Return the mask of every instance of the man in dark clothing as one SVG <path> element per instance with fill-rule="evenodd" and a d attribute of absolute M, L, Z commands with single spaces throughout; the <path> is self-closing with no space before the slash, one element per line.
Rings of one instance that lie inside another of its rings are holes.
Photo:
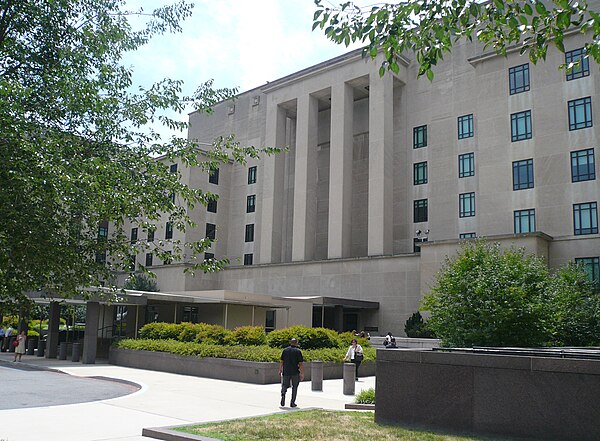
<path fill-rule="evenodd" d="M 288 347 L 283 350 L 280 361 L 279 373 L 282 379 L 281 400 L 280 405 L 285 406 L 285 396 L 291 382 L 292 392 L 290 407 L 297 407 L 296 403 L 297 389 L 300 381 L 304 380 L 304 375 L 303 356 L 301 351 L 298 347 L 298 341 L 296 338 L 292 338 Z"/>

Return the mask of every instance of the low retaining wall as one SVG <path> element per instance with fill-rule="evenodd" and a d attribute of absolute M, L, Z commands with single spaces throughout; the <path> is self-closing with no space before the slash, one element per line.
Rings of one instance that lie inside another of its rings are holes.
<path fill-rule="evenodd" d="M 549 358 L 529 356 L 497 355 L 417 350 L 377 350 L 377 377 L 375 422 L 420 426 L 429 428 L 498 436 L 529 437 L 538 440 L 600 440 L 600 360 Z"/>
<path fill-rule="evenodd" d="M 116 365 L 209 378 L 258 384 L 272 384 L 281 382 L 278 372 L 279 362 L 257 362 L 231 359 L 215 358 L 203 358 L 191 356 L 181 356 L 169 353 L 148 351 L 111 348 L 109 352 L 109 363 Z M 324 379 L 342 379 L 343 363 L 324 362 L 323 369 Z M 375 376 L 376 363 L 367 361 L 362 363 L 359 370 L 360 376 Z M 310 363 L 305 363 L 305 382 L 311 379 Z"/>

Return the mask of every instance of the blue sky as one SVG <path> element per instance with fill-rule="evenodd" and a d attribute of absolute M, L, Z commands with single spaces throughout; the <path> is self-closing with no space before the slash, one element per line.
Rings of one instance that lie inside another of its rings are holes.
<path fill-rule="evenodd" d="M 240 91 L 248 90 L 346 52 L 359 46 L 348 48 L 329 41 L 320 30 L 312 31 L 312 19 L 315 9 L 313 0 L 195 0 L 194 14 L 183 23 L 183 33 L 158 36 L 147 46 L 125 57 L 125 64 L 134 67 L 134 84 L 148 87 L 153 83 L 166 77 L 185 80 L 185 93 L 191 93 L 200 84 L 209 79 L 215 79 L 215 87 L 238 87 Z M 127 0 L 127 6 L 135 11 L 141 7 L 147 12 L 165 3 L 165 0 Z"/>

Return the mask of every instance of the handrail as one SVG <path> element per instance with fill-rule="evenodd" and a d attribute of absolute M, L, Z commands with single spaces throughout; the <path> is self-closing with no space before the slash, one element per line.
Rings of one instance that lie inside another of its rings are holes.
<path fill-rule="evenodd" d="M 448 352 L 458 352 L 478 354 L 505 355 L 526 356 L 552 358 L 587 359 L 595 359 L 600 360 L 600 347 L 581 348 L 577 347 L 543 348 L 523 348 L 501 347 L 495 347 L 475 346 L 471 348 L 432 348 L 433 351 Z"/>

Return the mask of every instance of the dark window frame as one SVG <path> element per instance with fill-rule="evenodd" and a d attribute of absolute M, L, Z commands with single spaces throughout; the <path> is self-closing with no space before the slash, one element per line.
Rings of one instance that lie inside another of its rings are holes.
<path fill-rule="evenodd" d="M 145 266 L 148 267 L 153 266 L 153 253 L 146 253 L 145 258 Z"/>
<path fill-rule="evenodd" d="M 415 149 L 427 147 L 427 125 L 422 125 L 413 128 L 413 149 Z"/>
<path fill-rule="evenodd" d="M 593 127 L 592 104 L 590 96 L 567 101 L 568 103 L 568 111 L 569 131 L 573 131 Z M 580 108 L 583 108 L 583 120 L 581 121 L 577 119 Z"/>
<path fill-rule="evenodd" d="M 416 163 L 413 166 L 413 185 L 420 185 L 427 184 L 428 180 L 428 171 L 427 160 L 422 162 Z"/>
<path fill-rule="evenodd" d="M 574 235 L 583 235 L 598 234 L 598 215 L 597 202 L 584 202 L 586 203 L 573 204 L 573 217 Z M 589 221 L 589 227 L 583 228 L 583 220 Z"/>
<path fill-rule="evenodd" d="M 464 139 L 469 138 L 474 136 L 474 120 L 473 113 L 465 115 L 457 117 L 458 133 L 458 139 Z"/>
<path fill-rule="evenodd" d="M 211 169 L 209 172 L 209 183 L 216 185 L 220 184 L 219 183 L 219 177 L 220 169 L 218 168 L 214 169 Z"/>
<path fill-rule="evenodd" d="M 463 239 L 463 240 L 476 238 L 477 237 L 475 232 L 469 232 L 467 233 L 460 233 L 459 235 L 459 239 Z"/>
<path fill-rule="evenodd" d="M 526 111 L 517 112 L 510 115 L 511 123 L 511 142 L 516 142 L 526 140 L 532 138 L 532 131 L 531 110 L 524 110 Z M 520 131 L 520 122 L 524 119 L 524 131 Z"/>
<path fill-rule="evenodd" d="M 509 68 L 509 94 L 513 95 L 525 92 L 530 90 L 530 83 L 529 66 L 529 62 L 524 64 L 520 65 Z"/>
<path fill-rule="evenodd" d="M 256 195 L 249 195 L 248 194 L 247 199 L 246 213 L 251 213 L 255 212 L 256 208 Z"/>
<path fill-rule="evenodd" d="M 257 166 L 253 166 L 248 168 L 248 183 L 249 185 L 254 184 L 257 182 Z"/>
<path fill-rule="evenodd" d="M 595 165 L 595 153 L 593 148 L 589 149 L 586 149 L 570 152 L 572 182 L 579 182 L 591 180 L 596 180 Z M 582 162 L 585 158 L 585 163 Z"/>
<path fill-rule="evenodd" d="M 246 224 L 245 227 L 245 243 L 254 242 L 254 235 L 255 231 L 254 230 L 254 224 Z"/>
<path fill-rule="evenodd" d="M 415 223 L 428 222 L 428 199 L 413 200 L 413 222 Z"/>
<path fill-rule="evenodd" d="M 172 222 L 167 222 L 165 228 L 165 239 L 172 239 L 173 237 L 173 226 Z"/>
<path fill-rule="evenodd" d="M 571 63 L 577 63 L 579 60 L 579 64 L 574 66 L 573 67 L 570 72 L 567 69 L 566 74 L 566 81 L 569 81 L 588 76 L 590 75 L 589 64 L 589 58 L 586 56 L 584 48 L 579 48 L 569 51 L 565 51 L 565 63 L 567 66 Z"/>
<path fill-rule="evenodd" d="M 476 215 L 475 202 L 475 192 L 468 192 L 459 194 L 459 218 L 473 217 Z"/>
<path fill-rule="evenodd" d="M 131 229 L 130 238 L 130 242 L 133 244 L 137 242 L 138 240 L 138 227 L 132 227 Z"/>
<path fill-rule="evenodd" d="M 531 233 L 536 231 L 536 220 L 535 209 L 524 209 L 520 210 L 515 210 L 513 213 L 514 230 L 514 234 L 522 234 Z M 527 219 L 528 224 L 529 228 L 525 231 L 522 220 Z M 533 228 L 530 227 L 533 223 Z"/>
<path fill-rule="evenodd" d="M 205 236 L 207 238 L 214 241 L 216 238 L 216 224 L 210 223 L 206 223 Z"/>
<path fill-rule="evenodd" d="M 467 153 L 458 155 L 458 162 L 459 178 L 472 177 L 476 174 L 475 173 L 474 152 Z M 466 165 L 469 168 L 465 168 Z"/>
<path fill-rule="evenodd" d="M 217 213 L 217 200 L 209 200 L 207 204 L 207 212 L 216 213 Z"/>
<path fill-rule="evenodd" d="M 528 189 L 534 188 L 534 172 L 533 159 L 524 159 L 526 160 L 513 161 L 512 165 L 513 175 L 513 191 Z"/>
<path fill-rule="evenodd" d="M 244 258 L 243 265 L 246 266 L 253 265 L 253 254 L 251 253 L 246 253 L 245 255 L 244 253 Z"/>

